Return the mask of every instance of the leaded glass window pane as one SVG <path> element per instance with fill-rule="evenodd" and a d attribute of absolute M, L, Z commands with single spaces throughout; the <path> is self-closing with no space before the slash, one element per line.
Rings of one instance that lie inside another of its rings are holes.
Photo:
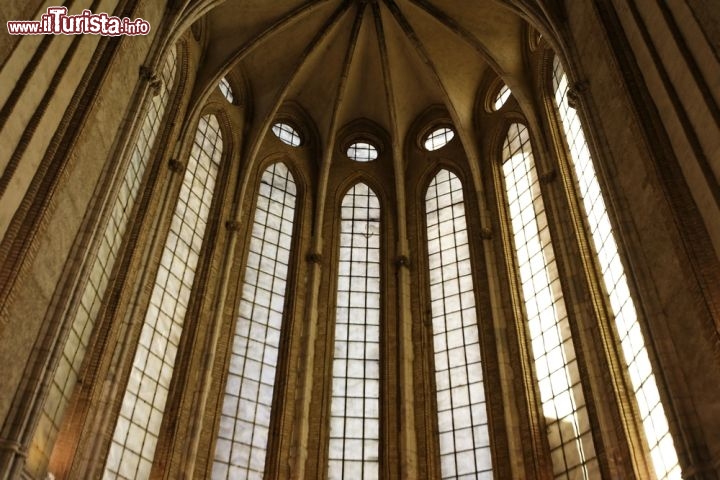
<path fill-rule="evenodd" d="M 464 478 L 493 479 L 492 466 L 486 402 L 472 271 L 462 183 L 457 176 L 446 170 L 441 170 L 432 180 L 425 196 L 426 221 L 429 261 L 430 294 L 432 317 L 438 428 L 442 478 Z"/>
<path fill-rule="evenodd" d="M 226 99 L 230 103 L 234 103 L 234 97 L 233 93 L 232 88 L 228 80 L 224 77 L 222 77 L 218 85 L 219 90 L 220 89 L 221 93 Z"/>
<path fill-rule="evenodd" d="M 164 248 L 149 305 L 144 321 L 131 372 L 114 432 L 105 468 L 105 476 L 127 479 L 140 479 L 149 477 L 166 403 L 185 316 L 190 299 L 196 269 L 206 228 L 222 151 L 222 137 L 217 119 L 213 114 L 201 117 Z"/>
<path fill-rule="evenodd" d="M 280 344 L 296 202 L 296 186 L 292 175 L 283 163 L 276 163 L 267 168 L 261 177 L 241 298 L 238 311 L 218 435 L 215 450 L 212 479 L 263 478 L 269 431 L 273 394 Z"/>
<path fill-rule="evenodd" d="M 360 183 L 350 189 L 342 201 L 334 351 L 330 427 L 328 479 L 368 479 L 379 478 L 379 463 L 380 406 L 379 402 L 380 380 L 380 206 L 378 198 L 367 185 Z"/>
<path fill-rule="evenodd" d="M 553 68 L 553 84 L 556 102 L 571 155 L 572 164 L 596 253 L 598 257 L 605 287 L 609 297 L 626 364 L 638 406 L 656 475 L 660 479 L 681 479 L 681 472 L 673 440 L 670 434 L 667 419 L 652 369 L 628 283 L 593 162 L 578 114 L 568 103 L 568 80 L 559 58 L 555 56 Z"/>
<path fill-rule="evenodd" d="M 599 474 L 578 367 L 563 295 L 527 128 L 519 124 L 512 124 L 503 148 L 503 172 L 523 297 L 526 309 L 528 330 L 549 442 L 555 478 L 596 478 Z"/>

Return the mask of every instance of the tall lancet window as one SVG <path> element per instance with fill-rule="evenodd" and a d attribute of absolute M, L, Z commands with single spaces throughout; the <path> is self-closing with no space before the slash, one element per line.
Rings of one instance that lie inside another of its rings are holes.
<path fill-rule="evenodd" d="M 429 265 L 429 272 L 439 439 L 442 478 L 466 478 L 493 479 L 492 466 L 478 324 L 479 319 L 476 308 L 462 184 L 457 175 L 442 169 L 432 180 L 426 192 L 425 202 Z"/>
<path fill-rule="evenodd" d="M 334 353 L 332 380 L 328 479 L 372 479 L 379 477 L 379 425 L 380 355 L 379 350 L 381 309 L 380 301 L 380 205 L 377 196 L 367 185 L 360 183 L 352 187 L 342 200 Z"/>
<path fill-rule="evenodd" d="M 122 179 L 119 191 L 112 204 L 108 220 L 104 227 L 98 251 L 91 265 L 89 275 L 82 292 L 78 309 L 74 314 L 69 335 L 53 378 L 33 440 L 29 457 L 29 468 L 41 468 L 46 464 L 78 377 L 94 325 L 112 273 L 144 175 L 164 114 L 173 84 L 176 70 L 176 47 L 171 47 L 162 66 L 160 92 L 152 98 L 139 128 L 136 139 L 130 150 L 130 158 Z"/>
<path fill-rule="evenodd" d="M 656 474 L 661 479 L 680 479 L 681 473 L 673 440 L 670 434 L 667 420 L 649 358 L 626 276 L 596 173 L 578 114 L 568 103 L 568 80 L 558 57 L 554 57 L 553 86 L 557 105 L 571 155 L 572 164 L 605 285 L 632 385 Z"/>
<path fill-rule="evenodd" d="M 175 359 L 192 290 L 193 282 L 206 228 L 222 151 L 222 138 L 217 118 L 213 115 L 204 115 L 200 120 L 163 251 L 128 382 L 115 428 L 105 468 L 106 476 L 128 479 L 143 479 L 149 477 L 174 367 Z"/>
<path fill-rule="evenodd" d="M 527 129 L 524 125 L 514 124 L 510 126 L 503 150 L 503 171 L 511 224 L 532 352 L 539 388 L 543 414 L 545 418 L 555 478 L 596 478 L 599 473 L 568 319 L 536 170 Z"/>
<path fill-rule="evenodd" d="M 292 175 L 283 163 L 276 163 L 267 168 L 261 178 L 241 298 L 238 311 L 213 466 L 212 479 L 263 478 L 275 378 L 283 317 L 296 202 L 296 186 Z"/>

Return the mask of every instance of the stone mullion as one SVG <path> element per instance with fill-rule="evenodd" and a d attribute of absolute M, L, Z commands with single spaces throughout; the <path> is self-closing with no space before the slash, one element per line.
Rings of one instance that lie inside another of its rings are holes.
<path fill-rule="evenodd" d="M 510 385 L 514 370 L 513 359 L 517 354 L 516 349 L 510 344 L 512 335 L 507 327 L 505 310 L 502 305 L 499 269 L 495 259 L 494 251 L 498 243 L 490 216 L 486 195 L 488 191 L 485 187 L 483 178 L 483 188 L 470 191 L 470 182 L 464 182 L 464 189 L 466 196 L 468 232 L 473 264 L 473 281 L 475 290 L 483 368 L 487 398 L 487 410 L 493 455 L 493 470 L 497 478 L 508 478 L 518 474 L 517 469 L 513 462 L 514 457 L 518 453 L 510 438 L 512 434 L 508 426 L 511 419 L 517 418 L 518 403 L 516 398 L 511 398 L 516 387 Z M 502 392 L 502 395 L 491 395 L 495 391 Z"/>

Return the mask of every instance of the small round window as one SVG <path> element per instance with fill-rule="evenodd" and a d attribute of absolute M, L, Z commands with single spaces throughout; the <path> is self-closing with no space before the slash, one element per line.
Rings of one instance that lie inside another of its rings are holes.
<path fill-rule="evenodd" d="M 434 151 L 439 149 L 445 146 L 453 139 L 455 135 L 454 131 L 450 128 L 446 127 L 442 127 L 436 129 L 429 134 L 426 138 L 424 142 L 424 146 L 426 150 L 430 151 Z"/>
<path fill-rule="evenodd" d="M 293 147 L 296 147 L 300 145 L 302 141 L 299 133 L 291 126 L 285 123 L 278 122 L 273 125 L 272 128 L 273 133 L 284 143 Z"/>
<path fill-rule="evenodd" d="M 347 151 L 347 156 L 351 159 L 360 162 L 368 162 L 374 160 L 378 158 L 378 152 L 377 148 L 373 145 L 367 142 L 358 142 L 351 144 Z"/>
<path fill-rule="evenodd" d="M 234 96 L 230 85 L 228 80 L 224 76 L 220 81 L 218 86 L 222 94 L 230 104 L 234 102 Z"/>
<path fill-rule="evenodd" d="M 503 106 L 511 95 L 511 90 L 506 86 L 508 85 L 503 85 L 499 91 L 494 102 L 493 106 L 496 111 L 503 107 Z"/>

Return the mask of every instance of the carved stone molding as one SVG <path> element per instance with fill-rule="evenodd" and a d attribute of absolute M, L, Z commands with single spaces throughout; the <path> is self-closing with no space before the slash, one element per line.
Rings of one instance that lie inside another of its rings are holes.
<path fill-rule="evenodd" d="M 239 222 L 235 220 L 229 220 L 224 223 L 226 227 L 229 231 L 234 232 L 239 230 L 241 226 L 240 222 Z"/>
<path fill-rule="evenodd" d="M 27 457 L 28 455 L 27 451 L 25 451 L 20 443 L 14 440 L 0 439 L 0 451 L 7 451 L 11 452 L 16 455 L 22 457 Z"/>
<path fill-rule="evenodd" d="M 554 181 L 557 177 L 557 171 L 553 168 L 539 175 L 539 181 L 543 184 L 548 184 Z"/>
<path fill-rule="evenodd" d="M 181 162 L 176 159 L 170 159 L 168 163 L 169 168 L 172 172 L 177 173 L 181 173 L 185 170 L 185 165 Z"/>
<path fill-rule="evenodd" d="M 159 95 L 161 89 L 162 81 L 157 74 L 153 69 L 142 64 L 139 69 L 139 74 L 140 78 L 148 82 L 149 82 L 149 86 L 153 96 Z"/>
<path fill-rule="evenodd" d="M 401 255 L 396 258 L 395 265 L 398 269 L 401 268 L 410 268 L 410 261 L 408 257 L 404 255 Z"/>
<path fill-rule="evenodd" d="M 316 252 L 309 252 L 306 256 L 306 261 L 310 263 L 319 264 L 320 264 L 322 260 L 322 256 L 320 253 Z"/>
<path fill-rule="evenodd" d="M 489 240 L 492 239 L 493 235 L 492 229 L 488 227 L 482 227 L 480 230 L 480 237 L 485 240 Z"/>
<path fill-rule="evenodd" d="M 578 109 L 583 100 L 583 98 L 587 92 L 589 87 L 589 82 L 586 80 L 576 82 L 570 86 L 569 86 L 567 95 L 568 101 L 569 106 L 574 109 Z"/>

